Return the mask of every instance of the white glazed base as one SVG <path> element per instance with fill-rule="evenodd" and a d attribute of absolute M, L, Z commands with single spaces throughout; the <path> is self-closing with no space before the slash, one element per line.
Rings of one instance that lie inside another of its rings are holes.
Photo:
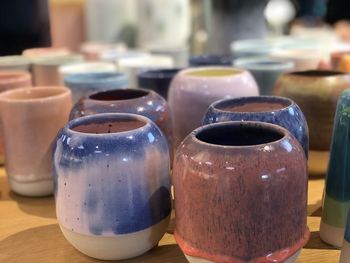
<path fill-rule="evenodd" d="M 156 246 L 165 233 L 169 225 L 170 215 L 169 216 L 151 227 L 134 233 L 118 235 L 112 237 L 92 236 L 77 233 L 59 225 L 66 239 L 78 250 L 84 254 L 97 259 L 106 260 L 119 260 L 132 258 L 143 254 L 152 248 Z"/>
<path fill-rule="evenodd" d="M 320 229 L 320 238 L 325 242 L 333 246 L 340 248 L 342 247 L 344 238 L 345 230 L 345 229 L 332 226 L 325 223 L 321 220 Z"/>
<path fill-rule="evenodd" d="M 186 259 L 191 263 L 215 263 L 215 262 L 200 258 L 189 256 L 185 254 Z M 284 262 L 287 263 L 294 263 L 299 255 L 301 251 L 301 249 L 300 249 L 288 259 Z"/>
<path fill-rule="evenodd" d="M 31 197 L 35 197 L 48 196 L 53 194 L 54 189 L 53 180 L 49 179 L 31 182 L 20 182 L 10 178 L 8 178 L 9 184 L 10 189 L 14 192 L 21 195 Z"/>

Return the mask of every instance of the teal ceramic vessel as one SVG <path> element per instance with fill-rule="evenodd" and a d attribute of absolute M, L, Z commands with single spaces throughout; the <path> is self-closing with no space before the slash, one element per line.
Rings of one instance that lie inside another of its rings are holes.
<path fill-rule="evenodd" d="M 320 236 L 323 241 L 337 247 L 341 247 L 343 242 L 344 234 L 344 230 L 346 223 L 347 216 L 350 206 L 350 132 L 350 89 L 344 91 L 338 101 L 334 124 L 333 134 L 330 154 L 330 158 L 326 180 L 325 191 L 323 201 L 322 217 L 320 229 Z"/>
<path fill-rule="evenodd" d="M 344 239 L 341 252 L 339 263 L 346 263 L 350 262 L 350 220 L 349 213 L 348 213 L 346 225 L 345 236 L 344 234 Z"/>

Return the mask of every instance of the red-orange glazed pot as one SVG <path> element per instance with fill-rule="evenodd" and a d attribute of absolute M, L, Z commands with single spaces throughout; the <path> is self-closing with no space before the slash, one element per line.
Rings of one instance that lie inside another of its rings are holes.
<path fill-rule="evenodd" d="M 224 122 L 203 126 L 193 131 L 178 147 L 174 164 L 173 177 L 174 182 L 176 222 L 175 237 L 177 242 L 187 258 L 191 262 L 218 262 L 223 263 L 260 262 L 295 262 L 299 252 L 309 239 L 309 231 L 306 224 L 307 212 L 307 166 L 305 156 L 302 148 L 295 138 L 284 128 L 271 124 L 259 122 Z"/>

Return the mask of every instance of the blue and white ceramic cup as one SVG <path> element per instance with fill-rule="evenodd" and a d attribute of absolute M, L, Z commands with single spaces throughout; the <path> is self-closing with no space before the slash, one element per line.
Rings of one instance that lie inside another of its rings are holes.
<path fill-rule="evenodd" d="M 169 152 L 166 139 L 154 123 L 145 117 L 133 114 L 125 114 L 109 113 L 82 117 L 71 121 L 59 132 L 54 147 L 54 176 L 57 219 L 65 237 L 73 246 L 86 255 L 103 260 L 112 260 L 125 259 L 141 255 L 156 245 L 167 230 L 171 211 L 171 201 L 169 167 Z"/>

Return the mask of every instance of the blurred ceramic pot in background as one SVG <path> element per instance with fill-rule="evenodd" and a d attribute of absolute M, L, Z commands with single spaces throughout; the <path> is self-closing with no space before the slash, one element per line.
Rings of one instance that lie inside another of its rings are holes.
<path fill-rule="evenodd" d="M 66 76 L 64 80 L 65 85 L 71 89 L 72 93 L 73 103 L 75 103 L 81 98 L 95 92 L 115 89 L 122 88 L 126 88 L 128 85 L 128 79 L 126 75 L 122 73 L 115 72 L 113 73 L 92 73 L 86 74 L 82 73 L 78 74 L 74 74 Z"/>
<path fill-rule="evenodd" d="M 276 59 L 265 57 L 266 58 L 260 57 L 253 57 L 251 58 L 244 58 L 238 59 L 234 61 L 234 66 L 248 70 L 253 76 L 257 82 L 261 95 L 272 95 L 272 90 L 274 86 L 276 81 L 280 75 L 286 72 L 294 70 L 294 62 L 286 60 Z"/>
<path fill-rule="evenodd" d="M 200 67 L 182 70 L 176 75 L 171 83 L 168 95 L 169 105 L 172 113 L 173 123 L 173 131 L 174 147 L 177 147 L 180 143 L 191 131 L 200 126 L 204 115 L 210 104 L 220 99 L 247 96 L 255 96 L 259 94 L 258 88 L 251 74 L 247 71 L 229 67 Z"/>
<path fill-rule="evenodd" d="M 99 114 L 76 119 L 70 122 L 60 131 L 54 144 L 53 164 L 54 168 L 56 207 L 57 218 L 61 229 L 65 237 L 76 249 L 89 256 L 100 259 L 109 260 L 126 259 L 140 255 L 156 246 L 167 230 L 171 211 L 169 152 L 166 140 L 153 122 L 142 116 L 131 114 Z"/>
<path fill-rule="evenodd" d="M 204 117 L 203 121 L 203 125 L 212 123 L 230 121 L 259 121 L 275 124 L 285 128 L 296 138 L 303 148 L 307 158 L 308 156 L 308 128 L 306 120 L 299 106 L 293 101 L 287 98 L 270 96 L 254 96 L 252 97 L 245 97 L 230 99 L 226 99 L 215 102 L 210 105 L 207 112 Z"/>
<path fill-rule="evenodd" d="M 31 61 L 30 59 L 23 56 L 15 55 L 11 56 L 0 56 L 0 70 L 21 70 L 30 72 L 31 70 Z"/>
<path fill-rule="evenodd" d="M 188 66 L 189 54 L 189 48 L 185 45 L 180 46 L 168 45 L 150 45 L 145 47 L 151 54 L 158 55 L 168 56 L 172 58 L 174 62 L 174 67 L 180 68 L 181 67 L 186 67 Z"/>
<path fill-rule="evenodd" d="M 306 224 L 307 214 L 307 166 L 304 152 L 298 141 L 285 129 L 279 126 L 267 123 L 257 122 L 226 122 L 202 126 L 191 133 L 178 148 L 175 159 L 173 173 L 176 220 L 175 239 L 187 258 L 191 262 L 268 262 L 272 260 L 276 262 L 294 262 L 300 251 L 307 242 L 310 234 Z"/>
<path fill-rule="evenodd" d="M 0 93 L 1 126 L 4 138 L 5 154 L 6 158 L 5 163 L 10 189 L 16 193 L 27 196 L 43 196 L 53 194 L 52 160 L 51 158 L 52 148 L 52 143 L 60 128 L 64 126 L 68 120 L 69 112 L 72 106 L 71 95 L 70 90 L 64 87 L 28 87 L 10 90 Z"/>
<path fill-rule="evenodd" d="M 330 146 L 333 126 L 333 120 L 336 109 L 337 101 L 339 96 L 343 90 L 350 88 L 350 76 L 341 72 L 316 70 L 311 70 L 305 71 L 287 73 L 281 76 L 276 83 L 273 93 L 276 95 L 290 98 L 298 104 L 305 116 L 309 127 L 310 145 L 310 150 L 315 150 L 328 151 Z"/>
<path fill-rule="evenodd" d="M 33 59 L 45 57 L 52 57 L 65 56 L 70 54 L 70 52 L 68 49 L 64 48 L 47 47 L 43 47 L 41 48 L 32 48 L 24 50 L 22 53 L 23 56 L 28 58 Z"/>
<path fill-rule="evenodd" d="M 347 216 L 347 217 L 345 233 L 343 242 L 341 252 L 339 263 L 345 263 L 349 262 L 350 258 L 350 221 L 349 212 Z"/>
<path fill-rule="evenodd" d="M 207 55 L 195 55 L 190 57 L 189 62 L 189 66 L 193 67 L 210 66 L 231 66 L 232 64 L 232 60 L 231 56 L 227 55 L 205 54 Z"/>

